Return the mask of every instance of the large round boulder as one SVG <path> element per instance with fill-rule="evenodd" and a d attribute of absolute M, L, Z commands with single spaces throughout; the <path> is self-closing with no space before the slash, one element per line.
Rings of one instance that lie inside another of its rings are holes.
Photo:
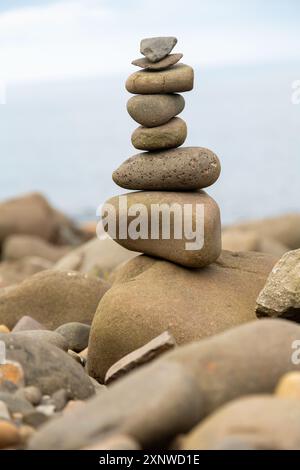
<path fill-rule="evenodd" d="M 119 270 L 113 286 L 100 303 L 93 321 L 89 343 L 88 368 L 91 375 L 103 382 L 107 369 L 122 357 L 145 344 L 155 337 L 167 330 L 172 334 L 178 344 L 183 344 L 216 334 L 234 326 L 256 319 L 255 313 L 256 299 L 268 275 L 276 261 L 272 256 L 259 253 L 239 253 L 223 252 L 217 262 L 203 269 L 192 270 L 183 268 L 167 261 L 161 261 L 145 256 L 136 257 Z"/>

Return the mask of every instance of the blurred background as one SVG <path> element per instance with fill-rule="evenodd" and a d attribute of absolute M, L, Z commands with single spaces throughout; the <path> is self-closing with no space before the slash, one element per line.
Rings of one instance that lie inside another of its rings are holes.
<path fill-rule="evenodd" d="M 123 160 L 138 152 L 131 146 L 130 137 L 137 124 L 127 115 L 126 102 L 129 96 L 124 87 L 126 77 L 137 69 L 130 62 L 139 57 L 139 43 L 144 36 L 175 35 L 179 41 L 174 51 L 184 53 L 183 62 L 193 66 L 196 74 L 194 91 L 185 94 L 186 107 L 182 115 L 188 125 L 189 134 L 185 145 L 209 147 L 221 158 L 222 173 L 218 182 L 208 192 L 219 202 L 224 223 L 300 210 L 300 106 L 292 103 L 293 83 L 300 78 L 300 0 L 150 0 L 55 0 L 11 0 L 0 4 L 0 82 L 6 84 L 6 104 L 0 105 L 0 152 L 1 156 L 0 199 L 35 190 L 41 191 L 59 208 L 80 220 L 95 218 L 97 206 L 113 195 L 122 192 L 112 181 L 111 173 Z"/>

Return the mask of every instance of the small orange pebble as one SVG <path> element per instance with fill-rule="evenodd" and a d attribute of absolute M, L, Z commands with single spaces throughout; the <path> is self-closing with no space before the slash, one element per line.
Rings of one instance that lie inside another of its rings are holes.
<path fill-rule="evenodd" d="M 10 332 L 9 328 L 5 325 L 0 325 L 0 333 L 6 333 L 4 334 L 9 333 L 10 333 Z"/>
<path fill-rule="evenodd" d="M 21 439 L 21 437 L 18 428 L 12 423 L 8 421 L 0 420 L 0 449 L 3 449 L 14 446 L 20 443 Z"/>
<path fill-rule="evenodd" d="M 0 364 L 0 384 L 7 381 L 11 382 L 18 386 L 20 386 L 24 385 L 24 372 L 22 366 L 17 362 L 13 361 L 9 361 L 7 360 L 4 364 Z"/>

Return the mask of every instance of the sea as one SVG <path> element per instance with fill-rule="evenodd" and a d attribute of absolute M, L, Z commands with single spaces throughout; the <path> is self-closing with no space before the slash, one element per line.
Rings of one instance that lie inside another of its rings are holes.
<path fill-rule="evenodd" d="M 88 78 L 8 83 L 6 89 L 6 104 L 0 104 L 0 154 L 1 158 L 0 195 L 1 200 L 32 191 L 42 192 L 58 208 L 79 221 L 95 219 L 97 207 L 110 197 L 125 192 L 113 183 L 111 174 L 124 160 L 139 152 L 131 146 L 130 136 L 137 125 L 126 112 L 126 102 L 130 96 L 125 89 L 126 74 Z M 205 147 L 214 151 L 220 159 L 222 166 L 222 173 L 217 183 L 206 191 L 220 204 L 223 224 L 275 215 L 288 212 L 300 211 L 300 105 L 295 97 L 294 87 L 300 86 L 300 63 L 268 64 L 218 67 L 196 69 L 194 91 L 184 94 L 186 105 L 181 116 L 188 124 L 188 137 L 184 145 Z"/>

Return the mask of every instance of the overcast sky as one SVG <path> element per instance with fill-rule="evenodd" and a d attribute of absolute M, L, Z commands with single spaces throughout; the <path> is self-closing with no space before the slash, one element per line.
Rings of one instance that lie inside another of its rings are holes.
<path fill-rule="evenodd" d="M 162 35 L 176 35 L 179 41 L 176 51 L 184 53 L 185 61 L 196 66 L 288 61 L 300 59 L 300 42 L 299 38 L 300 4 L 299 0 L 87 0 L 42 1 L 37 0 L 0 0 L 0 79 L 12 80 L 90 76 L 123 72 L 129 68 L 128 59 L 139 57 L 139 42 L 142 37 Z"/>

